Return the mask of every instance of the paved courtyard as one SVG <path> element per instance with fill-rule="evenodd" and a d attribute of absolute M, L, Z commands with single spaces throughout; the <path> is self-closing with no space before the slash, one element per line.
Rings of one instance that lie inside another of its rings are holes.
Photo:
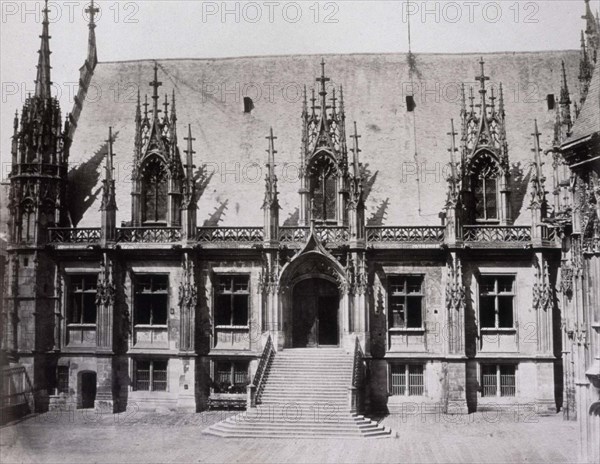
<path fill-rule="evenodd" d="M 37 415 L 0 429 L 0 462 L 7 463 L 168 463 L 262 463 L 383 462 L 416 462 L 425 463 L 444 462 L 489 463 L 506 462 L 575 462 L 577 455 L 577 423 L 563 422 L 561 416 L 543 417 L 505 413 L 480 413 L 467 416 L 407 415 L 388 416 L 381 421 L 396 432 L 397 438 L 378 440 L 321 440 L 309 439 L 287 440 L 250 440 L 226 439 L 203 435 L 202 429 L 232 414 L 225 412 L 208 412 L 200 414 L 163 414 L 137 413 L 96 415 L 93 410 L 78 410 L 70 413 Z"/>

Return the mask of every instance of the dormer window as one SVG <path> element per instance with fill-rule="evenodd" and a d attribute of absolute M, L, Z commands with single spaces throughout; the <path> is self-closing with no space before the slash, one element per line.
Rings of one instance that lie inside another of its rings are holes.
<path fill-rule="evenodd" d="M 312 201 L 312 210 L 313 218 L 319 222 L 336 222 L 337 188 L 337 178 L 335 174 L 335 167 L 327 155 L 322 155 L 313 165 L 311 171 L 311 180 L 310 185 Z"/>
<path fill-rule="evenodd" d="M 142 177 L 142 221 L 145 223 L 165 223 L 167 219 L 168 191 L 168 177 L 166 169 L 164 165 L 157 157 L 152 158 L 144 165 Z"/>
<path fill-rule="evenodd" d="M 474 200 L 474 209 L 475 219 L 482 222 L 499 220 L 499 169 L 498 164 L 494 156 L 486 150 L 476 155 L 471 165 L 471 184 Z"/>

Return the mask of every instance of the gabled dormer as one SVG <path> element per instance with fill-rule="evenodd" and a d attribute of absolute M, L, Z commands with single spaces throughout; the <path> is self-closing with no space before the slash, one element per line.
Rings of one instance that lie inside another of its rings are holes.
<path fill-rule="evenodd" d="M 335 87 L 328 91 L 327 84 L 330 80 L 325 74 L 325 62 L 321 61 L 321 76 L 316 79 L 318 86 L 318 98 L 315 89 L 311 89 L 310 108 L 308 102 L 307 89 L 304 90 L 304 100 L 302 116 L 303 129 L 300 176 L 301 184 L 300 193 L 301 197 L 300 224 L 306 227 L 313 219 L 317 224 L 342 226 L 348 224 L 348 210 L 350 199 L 351 179 L 361 174 L 351 172 L 348 163 L 348 151 L 346 137 L 344 99 L 342 86 L 337 91 Z M 356 161 L 358 167 L 358 157 Z"/>
<path fill-rule="evenodd" d="M 158 63 L 154 65 L 154 80 L 148 84 L 153 88 L 152 109 L 148 111 L 148 99 L 146 95 L 143 113 L 139 93 L 136 111 L 136 134 L 134 156 L 132 202 L 132 226 L 161 226 L 178 227 L 181 222 L 181 205 L 183 194 L 184 171 L 177 143 L 175 95 L 173 91 L 171 103 L 166 94 L 163 102 L 160 106 L 158 88 L 163 85 L 158 79 Z"/>
<path fill-rule="evenodd" d="M 511 223 L 509 198 L 510 194 L 509 184 L 510 170 L 506 136 L 504 103 L 502 85 L 500 84 L 497 97 L 493 87 L 487 89 L 486 82 L 490 78 L 485 75 L 483 58 L 480 60 L 481 74 L 474 79 L 480 81 L 479 96 L 479 103 L 475 103 L 476 98 L 472 86 L 469 90 L 468 105 L 464 84 L 462 88 L 462 107 L 461 111 L 462 131 L 460 148 L 461 156 L 460 166 L 461 188 L 461 197 L 464 208 L 464 224 L 507 224 Z"/>

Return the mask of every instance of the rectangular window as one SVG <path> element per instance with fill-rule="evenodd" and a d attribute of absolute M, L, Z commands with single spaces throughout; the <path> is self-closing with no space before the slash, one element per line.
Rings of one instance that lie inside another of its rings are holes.
<path fill-rule="evenodd" d="M 247 326 L 249 317 L 249 300 L 250 296 L 249 283 L 249 276 L 245 275 L 220 275 L 217 279 L 215 302 L 215 322 L 217 326 Z"/>
<path fill-rule="evenodd" d="M 167 391 L 167 361 L 149 360 L 137 360 L 134 364 L 135 389 L 139 391 Z"/>
<path fill-rule="evenodd" d="M 249 384 L 248 367 L 249 365 L 247 361 L 219 361 L 215 363 L 213 388 L 216 393 L 245 393 L 247 385 Z"/>
<path fill-rule="evenodd" d="M 391 395 L 396 396 L 422 396 L 424 393 L 424 366 L 416 364 L 390 364 L 390 379 Z"/>
<path fill-rule="evenodd" d="M 479 285 L 479 301 L 480 323 L 481 328 L 514 328 L 513 308 L 514 302 L 514 288 L 515 276 L 491 276 L 487 275 L 481 277 Z"/>
<path fill-rule="evenodd" d="M 68 394 L 69 390 L 69 366 L 57 366 L 57 389 L 58 393 L 63 393 Z"/>
<path fill-rule="evenodd" d="M 423 297 L 422 288 L 423 276 L 390 276 L 388 279 L 389 321 L 390 328 L 422 328 L 423 324 L 422 310 L 422 303 Z"/>
<path fill-rule="evenodd" d="M 168 308 L 169 280 L 167 275 L 140 275 L 135 278 L 134 325 L 149 325 L 166 326 L 168 317 Z"/>
<path fill-rule="evenodd" d="M 97 274 L 83 274 L 70 276 L 69 281 L 69 295 L 67 313 L 67 324 L 96 324 L 96 306 L 97 278 Z"/>
<path fill-rule="evenodd" d="M 485 397 L 512 397 L 516 396 L 516 369 L 515 365 L 505 364 L 481 364 L 481 374 L 482 396 Z"/>

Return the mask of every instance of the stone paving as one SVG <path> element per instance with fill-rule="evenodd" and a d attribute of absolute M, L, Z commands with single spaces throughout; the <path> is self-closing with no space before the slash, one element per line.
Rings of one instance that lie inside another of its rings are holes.
<path fill-rule="evenodd" d="M 0 428 L 0 463 L 11 463 L 164 463 L 168 462 L 187 463 L 269 463 L 382 462 L 386 463 L 403 462 L 433 463 L 438 462 L 490 463 L 509 462 L 577 462 L 577 423 L 562 421 L 561 415 L 542 417 L 513 414 L 509 412 L 450 416 L 405 414 L 385 417 L 381 422 L 395 431 L 398 438 L 384 440 L 342 439 L 335 440 L 295 439 L 226 439 L 202 435 L 203 429 L 234 413 L 217 411 L 194 414 L 161 414 L 151 413 L 97 414 L 92 410 L 79 410 L 68 413 L 50 413 L 34 416 Z"/>

